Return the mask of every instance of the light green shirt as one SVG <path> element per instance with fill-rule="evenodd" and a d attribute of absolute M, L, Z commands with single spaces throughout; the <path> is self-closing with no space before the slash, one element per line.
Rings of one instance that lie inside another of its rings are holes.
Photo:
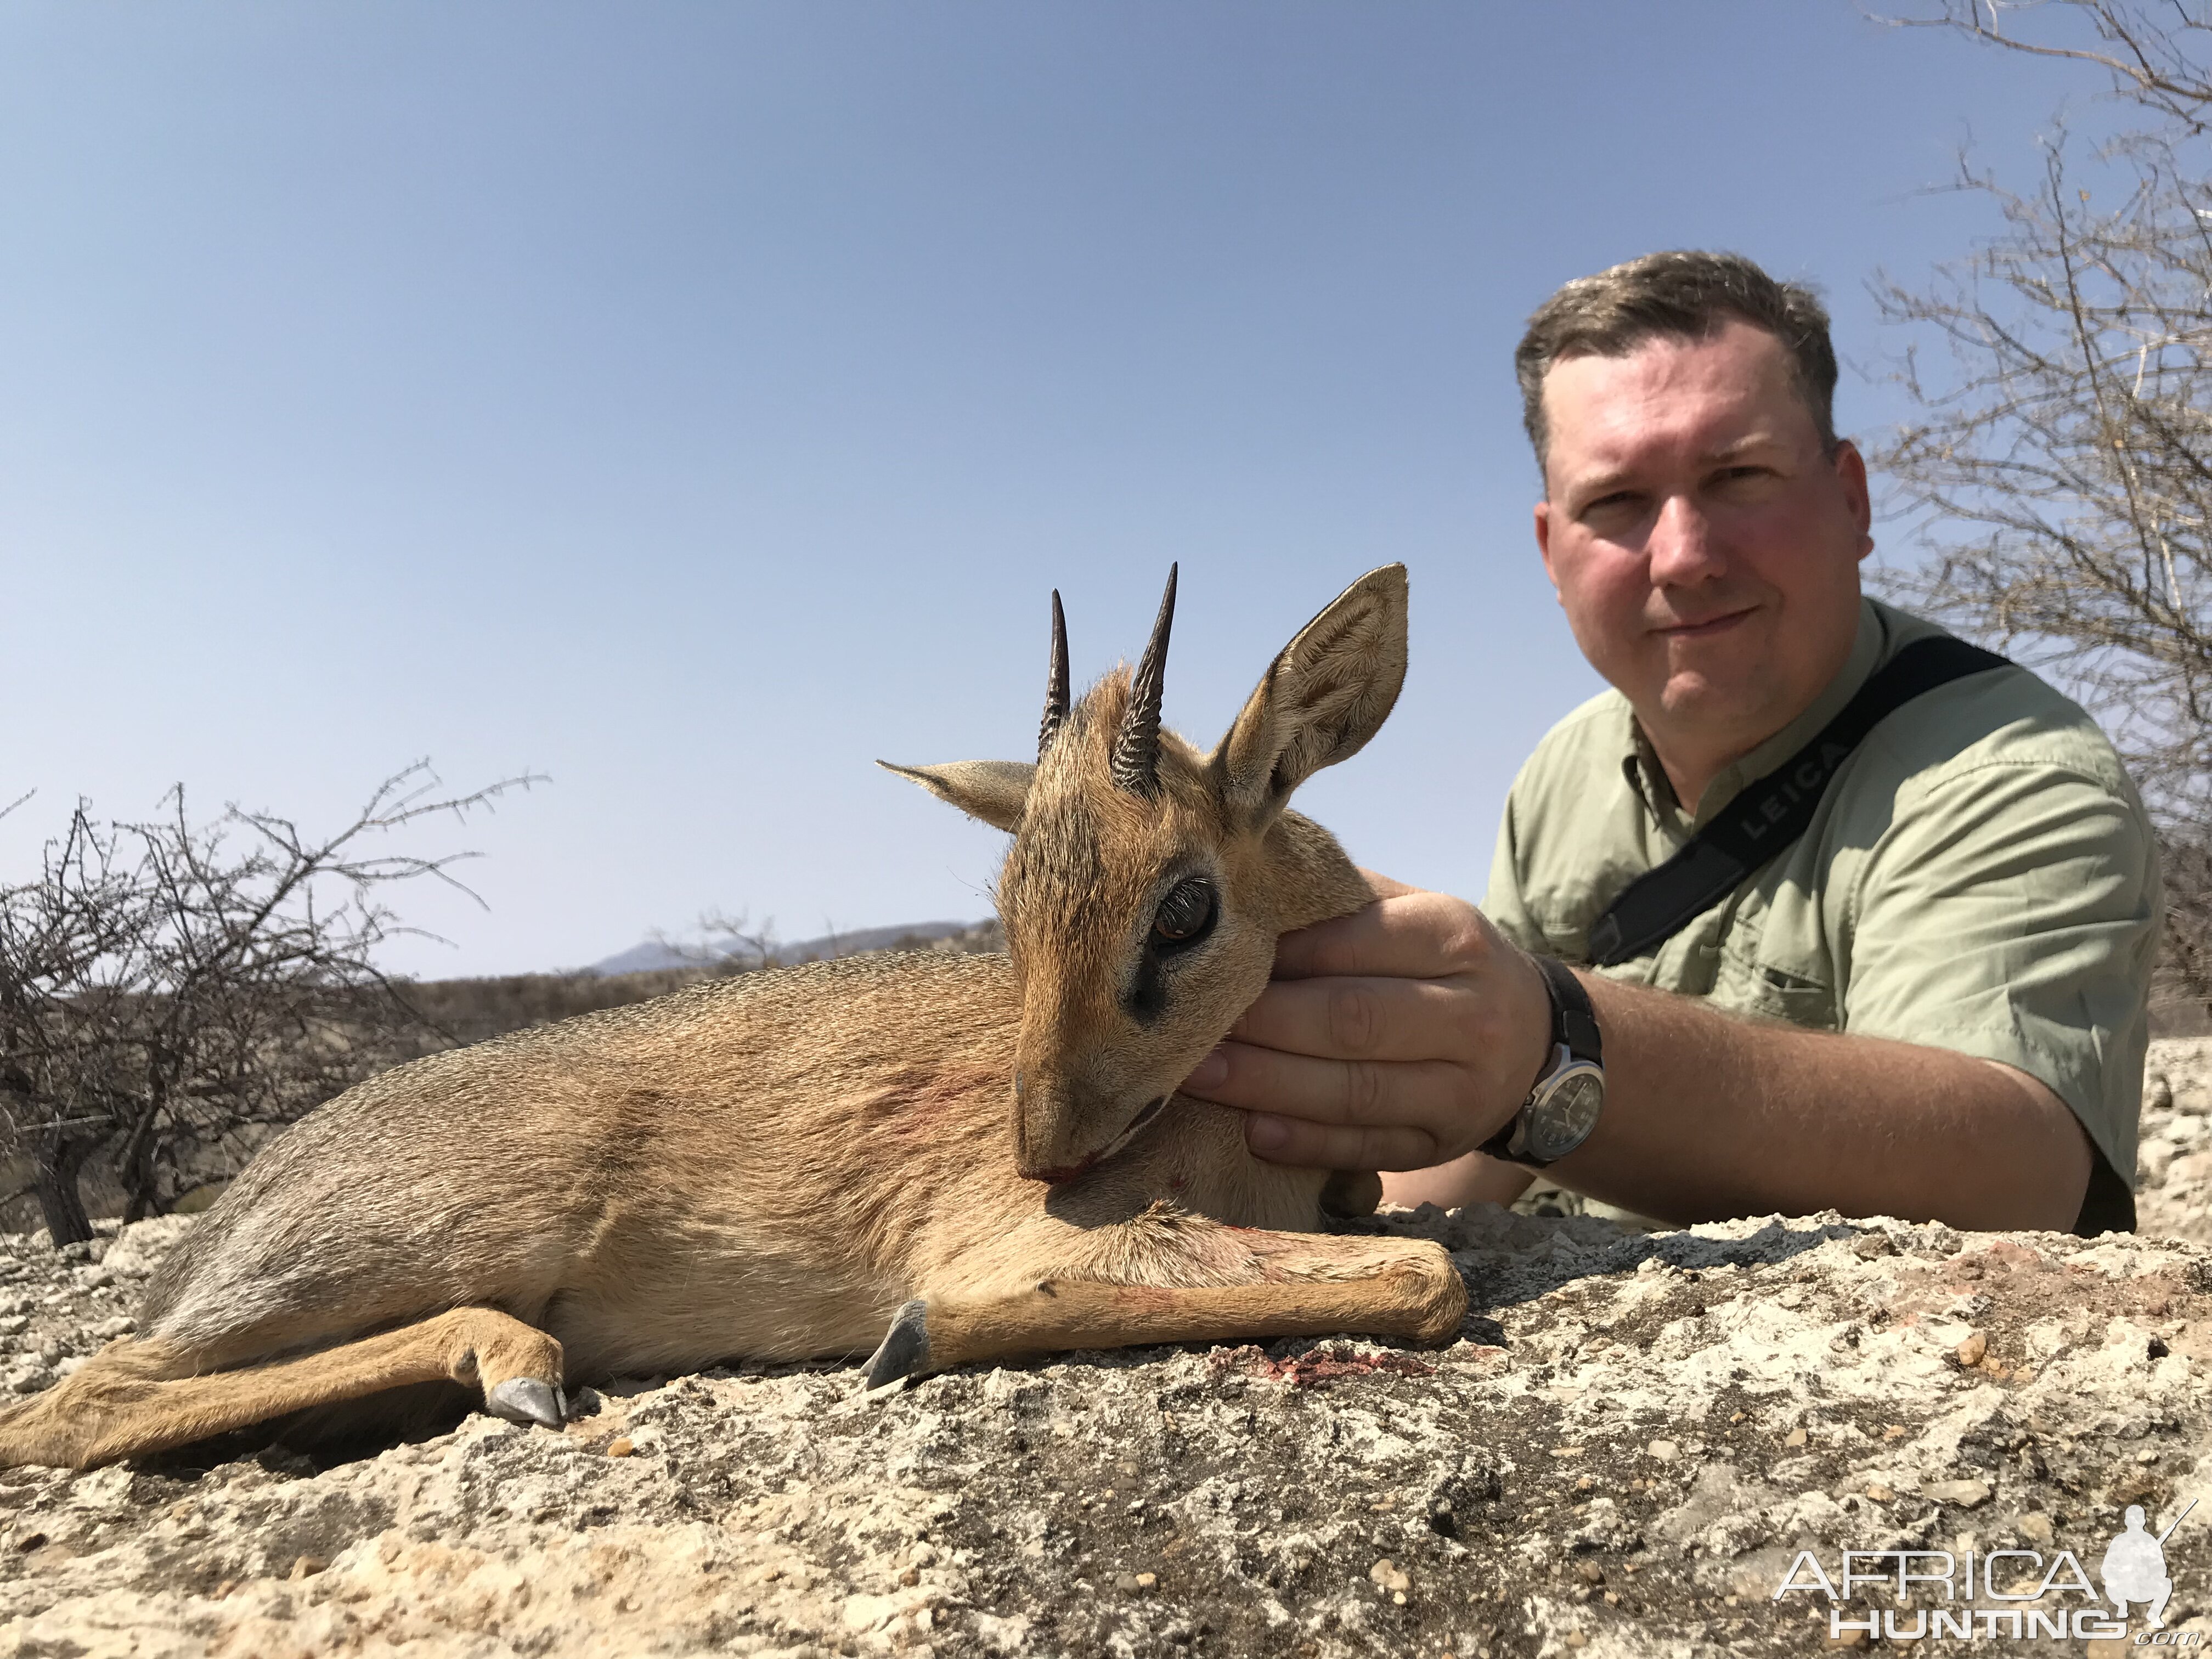
<path fill-rule="evenodd" d="M 1804 1027 L 1888 1037 L 2001 1061 L 2040 1079 L 2071 1107 L 2115 1171 L 2133 1182 L 2149 982 L 2162 904 L 2154 840 L 2141 800 L 2107 739 L 2085 712 L 2027 671 L 2006 666 L 1924 692 L 1880 723 L 1836 772 L 1808 832 L 1730 895 L 1646 956 L 1600 972 Z M 1777 767 L 1817 732 L 1903 644 L 1942 630 L 1894 608 L 1867 599 L 1852 653 L 1838 678 L 1801 717 L 1715 778 L 1693 818 L 1685 815 L 1622 695 L 1608 690 L 1549 732 L 1512 785 L 1484 908 L 1504 933 L 1524 947 L 1586 963 L 1588 928 L 1630 881 L 1665 860 L 1747 784 Z"/>

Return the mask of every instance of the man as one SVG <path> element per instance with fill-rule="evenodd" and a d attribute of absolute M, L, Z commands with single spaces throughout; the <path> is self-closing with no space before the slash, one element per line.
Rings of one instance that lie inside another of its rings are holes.
<path fill-rule="evenodd" d="M 2021 668 L 1986 663 L 1897 706 L 1835 763 L 1807 829 L 1671 934 L 1609 967 L 1592 969 L 1591 931 L 1631 881 L 1665 863 L 1752 784 L 1798 756 L 1904 648 L 1941 630 L 1860 595 L 1858 565 L 1873 546 L 1864 462 L 1831 427 L 1835 361 L 1818 301 L 1732 255 L 1654 254 L 1564 287 L 1534 315 L 1516 358 L 1545 492 L 1534 514 L 1537 545 L 1580 649 L 1613 686 L 1550 732 L 1511 788 L 1485 908 L 1385 882 L 1381 902 L 1283 941 L 1275 981 L 1186 1088 L 1250 1112 L 1249 1145 L 1278 1162 L 1395 1171 L 1385 1188 L 1395 1201 L 1510 1200 L 1560 1145 L 1547 1176 L 1594 1199 L 1670 1221 L 1819 1210 L 1937 1218 L 1966 1228 L 2129 1227 L 2148 986 L 2160 905 L 2153 842 L 2140 801 L 2109 744 L 2084 712 Z M 1602 1097 L 1561 1069 L 1597 1043 L 1573 1016 L 1585 997 L 1601 1040 Z M 1535 957 L 1575 964 L 1557 990 Z"/>

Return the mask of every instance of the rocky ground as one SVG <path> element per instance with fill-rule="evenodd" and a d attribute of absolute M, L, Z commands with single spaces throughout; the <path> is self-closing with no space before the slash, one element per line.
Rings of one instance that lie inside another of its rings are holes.
<path fill-rule="evenodd" d="M 1890 1619 L 1900 1636 L 1930 1609 L 1966 1620 L 1985 1650 L 2056 1650 L 2031 1616 L 2069 1618 L 2092 1607 L 2068 1563 L 2094 1582 L 2130 1504 L 2162 1531 L 2191 1499 L 2212 1495 L 2212 1042 L 2160 1045 L 2147 1091 L 2143 1236 L 1962 1235 L 1940 1225 L 1768 1219 L 1644 1236 L 1591 1218 L 1480 1210 L 1391 1218 L 1454 1249 L 1476 1307 L 1456 1344 L 1439 1352 L 1367 1342 L 1074 1355 L 1048 1364 L 938 1377 L 878 1399 L 847 1368 L 745 1369 L 611 1386 L 562 1434 L 472 1417 L 453 1432 L 323 1466 L 283 1451 L 177 1457 L 76 1475 L 0 1471 L 0 1655 L 1796 1655 L 1864 1632 L 1832 1629 L 1822 1573 L 1839 1588 L 1842 1550 L 1949 1552 L 1952 1588 L 1873 1586 L 1833 1605 L 1840 1621 Z M 183 1222 L 165 1219 L 58 1257 L 33 1239 L 0 1237 L 0 1389 L 27 1393 L 129 1328 L 137 1284 Z M 2212 1504 L 2182 1518 L 2165 1547 L 2175 1588 L 2167 1625 L 2198 1631 L 2212 1613 Z M 2089 1650 L 2120 1652 L 2131 1636 L 2105 1636 Z"/>
<path fill-rule="evenodd" d="M 2139 1162 L 2138 1224 L 2143 1235 L 2212 1244 L 2212 1037 L 2154 1042 L 2147 1068 Z"/>

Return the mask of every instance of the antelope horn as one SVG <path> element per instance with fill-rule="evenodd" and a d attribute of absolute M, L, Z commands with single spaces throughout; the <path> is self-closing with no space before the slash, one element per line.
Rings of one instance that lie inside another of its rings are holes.
<path fill-rule="evenodd" d="M 1060 594 L 1056 589 L 1052 592 L 1052 645 L 1047 696 L 1039 733 L 1039 758 L 1041 762 L 1066 720 L 1070 706 L 1068 658 L 1064 615 Z"/>
<path fill-rule="evenodd" d="M 1168 648 L 1176 592 L 1177 566 L 1172 565 L 1164 596 L 1149 641 L 1133 674 L 1127 714 L 1116 738 L 1109 766 L 1112 783 L 1125 791 L 1148 797 L 1156 793 L 1164 660 Z"/>

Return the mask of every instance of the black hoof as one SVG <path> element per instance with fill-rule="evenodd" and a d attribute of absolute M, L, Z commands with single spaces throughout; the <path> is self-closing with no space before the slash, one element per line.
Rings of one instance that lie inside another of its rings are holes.
<path fill-rule="evenodd" d="M 556 1430 L 563 1426 L 566 1416 L 566 1401 L 560 1388 L 535 1378 L 514 1377 L 495 1386 L 486 1397 L 486 1407 L 491 1413 L 518 1424 L 533 1424 Z"/>
<path fill-rule="evenodd" d="M 927 1368 L 929 1351 L 926 1322 L 927 1304 L 921 1300 L 910 1300 L 901 1306 L 883 1340 L 867 1364 L 864 1387 L 875 1389 L 921 1373 Z"/>

